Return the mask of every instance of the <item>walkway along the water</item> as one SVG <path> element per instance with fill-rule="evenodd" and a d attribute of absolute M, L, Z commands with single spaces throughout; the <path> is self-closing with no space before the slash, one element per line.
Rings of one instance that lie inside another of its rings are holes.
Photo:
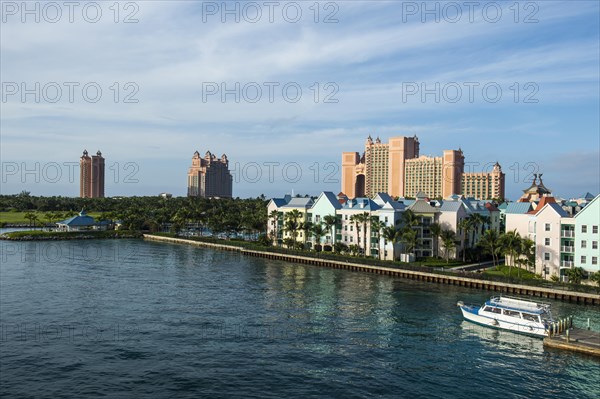
<path fill-rule="evenodd" d="M 457 276 L 446 275 L 378 266 L 371 266 L 362 264 L 277 253 L 264 251 L 250 250 L 240 247 L 230 245 L 210 243 L 198 241 L 145 234 L 144 239 L 155 241 L 183 244 L 240 252 L 245 255 L 283 261 L 355 271 L 365 272 L 436 283 L 474 288 L 492 291 L 498 291 L 506 293 L 555 299 L 585 304 L 600 305 L 600 295 L 549 288 L 497 282 Z"/>

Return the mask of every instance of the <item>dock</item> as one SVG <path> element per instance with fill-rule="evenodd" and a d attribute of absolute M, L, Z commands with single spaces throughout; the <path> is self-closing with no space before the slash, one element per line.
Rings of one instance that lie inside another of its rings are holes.
<path fill-rule="evenodd" d="M 553 336 L 544 338 L 543 343 L 545 347 L 553 348 L 582 353 L 594 356 L 600 356 L 600 332 L 577 328 L 570 328 L 563 333 Z"/>

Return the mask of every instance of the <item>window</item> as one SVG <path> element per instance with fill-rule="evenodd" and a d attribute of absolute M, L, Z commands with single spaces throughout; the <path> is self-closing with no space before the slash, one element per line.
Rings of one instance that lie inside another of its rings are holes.
<path fill-rule="evenodd" d="M 524 313 L 522 315 L 523 319 L 530 321 L 537 322 L 539 322 L 539 317 L 536 315 Z"/>
<path fill-rule="evenodd" d="M 543 245 L 550 246 L 550 238 L 545 238 L 545 244 Z"/>
<path fill-rule="evenodd" d="M 546 261 L 550 261 L 551 257 L 551 254 L 547 252 L 545 252 L 544 255 L 544 260 Z"/>
<path fill-rule="evenodd" d="M 598 249 L 598 241 L 592 241 L 592 249 Z"/>
<path fill-rule="evenodd" d="M 587 248 L 587 242 L 586 240 L 582 240 L 581 243 L 581 248 Z"/>
<path fill-rule="evenodd" d="M 385 223 L 389 222 L 388 221 L 388 217 L 386 215 L 385 217 Z"/>
<path fill-rule="evenodd" d="M 583 233 L 587 233 L 587 225 L 582 225 L 581 228 L 581 232 Z"/>
<path fill-rule="evenodd" d="M 594 256 L 593 258 L 592 256 L 592 265 L 597 265 L 598 263 L 598 258 Z"/>
<path fill-rule="evenodd" d="M 581 256 L 581 262 L 579 263 L 583 264 L 586 264 L 586 256 Z"/>
<path fill-rule="evenodd" d="M 592 232 L 593 234 L 597 234 L 598 232 L 598 226 L 596 225 L 595 224 L 592 228 Z"/>
<path fill-rule="evenodd" d="M 506 309 L 503 309 L 503 314 L 509 316 L 513 317 L 520 318 L 520 313 L 517 311 L 510 310 Z"/>
<path fill-rule="evenodd" d="M 350 242 L 353 242 L 353 238 L 354 237 L 350 236 Z"/>
<path fill-rule="evenodd" d="M 549 223 L 545 223 L 545 231 L 550 231 L 551 229 L 551 224 Z"/>

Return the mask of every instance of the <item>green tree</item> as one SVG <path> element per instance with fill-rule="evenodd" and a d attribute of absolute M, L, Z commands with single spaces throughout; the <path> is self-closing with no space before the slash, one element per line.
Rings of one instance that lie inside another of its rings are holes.
<path fill-rule="evenodd" d="M 438 255 L 439 244 L 439 240 L 441 236 L 442 229 L 440 224 L 433 222 L 429 227 L 430 232 L 434 240 L 434 255 L 437 259 Z"/>
<path fill-rule="evenodd" d="M 410 228 L 411 229 L 405 229 L 401 232 L 400 240 L 403 244 L 404 248 L 404 253 L 409 254 L 413 252 L 417 244 L 417 233 L 414 229 Z"/>
<path fill-rule="evenodd" d="M 468 216 L 467 218 L 461 219 L 458 224 L 457 226 L 461 233 L 462 260 L 464 263 L 465 261 L 467 244 L 466 243 L 469 232 L 472 228 L 472 222 L 471 220 Z"/>
<path fill-rule="evenodd" d="M 442 230 L 441 234 L 441 238 L 442 244 L 444 248 L 445 256 L 447 263 L 449 262 L 449 257 L 451 250 L 455 248 L 456 244 L 456 237 L 455 233 L 451 230 Z"/>
<path fill-rule="evenodd" d="M 393 226 L 388 226 L 384 227 L 381 234 L 385 241 L 386 246 L 388 242 L 392 244 L 392 254 L 394 254 L 394 247 L 396 243 L 400 240 L 401 236 L 401 231 Z"/>
<path fill-rule="evenodd" d="M 337 219 L 335 215 L 325 215 L 323 219 L 324 224 L 325 228 L 331 232 L 331 245 L 335 245 L 335 233 L 333 228 L 335 227 L 337 223 Z"/>
<path fill-rule="evenodd" d="M 486 230 L 478 244 L 483 248 L 485 252 L 491 255 L 492 257 L 493 266 L 499 266 L 498 257 L 502 249 L 502 235 L 495 230 Z"/>
<path fill-rule="evenodd" d="M 521 237 L 519 233 L 515 230 L 510 231 L 506 232 L 502 237 L 502 243 L 503 251 L 506 255 L 510 256 L 509 269 L 509 277 L 511 274 L 512 268 L 514 265 L 517 255 L 521 248 Z"/>
<path fill-rule="evenodd" d="M 279 245 L 278 230 L 278 223 L 280 214 L 277 210 L 273 210 L 269 215 L 269 219 L 273 220 L 272 221 L 273 229 L 274 233 L 274 242 L 275 240 L 277 246 Z"/>
<path fill-rule="evenodd" d="M 590 275 L 590 280 L 594 282 L 600 287 L 600 271 L 598 271 Z"/>
<path fill-rule="evenodd" d="M 376 235 L 377 241 L 378 254 L 378 258 L 381 259 L 381 238 L 380 240 L 382 230 L 386 227 L 385 223 L 380 220 L 377 218 L 373 220 L 372 220 L 370 225 L 372 234 Z"/>
<path fill-rule="evenodd" d="M 580 284 L 584 276 L 584 270 L 580 267 L 575 267 L 566 270 L 565 273 L 569 279 L 569 283 L 574 284 Z"/>
<path fill-rule="evenodd" d="M 312 235 L 315 239 L 315 250 L 319 250 L 316 248 L 321 248 L 321 238 L 325 235 L 327 231 L 321 223 L 319 223 L 313 225 L 311 231 Z"/>

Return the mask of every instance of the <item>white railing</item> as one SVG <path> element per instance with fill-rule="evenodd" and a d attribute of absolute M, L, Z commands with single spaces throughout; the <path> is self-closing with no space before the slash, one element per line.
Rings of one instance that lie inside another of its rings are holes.
<path fill-rule="evenodd" d="M 575 235 L 575 234 L 573 230 L 562 230 L 561 233 L 561 237 L 570 238 L 574 237 Z"/>
<path fill-rule="evenodd" d="M 573 267 L 574 265 L 574 261 L 561 261 L 561 267 Z"/>
<path fill-rule="evenodd" d="M 572 253 L 574 253 L 574 246 L 561 246 L 561 252 Z"/>

